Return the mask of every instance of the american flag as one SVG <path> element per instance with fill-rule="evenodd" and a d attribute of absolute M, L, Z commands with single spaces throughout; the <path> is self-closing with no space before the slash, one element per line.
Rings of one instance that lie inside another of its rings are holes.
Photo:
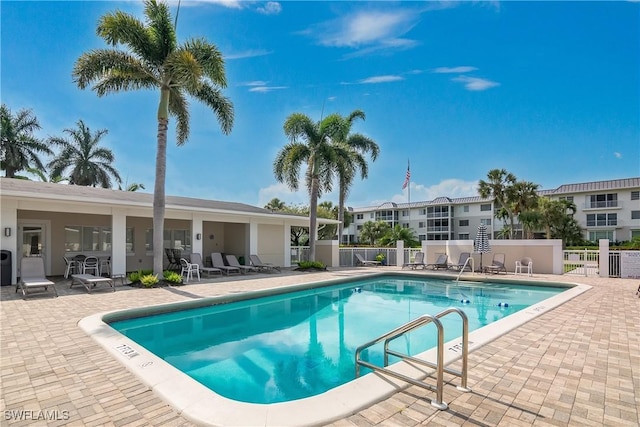
<path fill-rule="evenodd" d="M 411 177 L 410 170 L 410 166 L 408 162 L 407 172 L 406 173 L 406 177 L 402 187 L 403 190 L 407 187 L 410 181 L 410 175 Z"/>

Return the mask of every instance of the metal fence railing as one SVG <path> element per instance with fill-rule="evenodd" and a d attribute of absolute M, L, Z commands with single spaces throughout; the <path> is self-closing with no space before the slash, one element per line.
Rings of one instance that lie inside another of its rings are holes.
<path fill-rule="evenodd" d="M 621 260 L 620 262 L 621 255 L 619 251 L 609 251 L 609 277 L 621 277 Z"/>
<path fill-rule="evenodd" d="M 570 275 L 591 276 L 597 276 L 599 273 L 599 250 L 563 250 L 563 260 L 564 274 Z"/>

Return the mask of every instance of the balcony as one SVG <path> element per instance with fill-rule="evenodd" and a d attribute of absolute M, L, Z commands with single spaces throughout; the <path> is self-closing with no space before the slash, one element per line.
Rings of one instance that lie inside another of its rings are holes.
<path fill-rule="evenodd" d="M 622 205 L 621 201 L 615 200 L 610 200 L 608 201 L 601 201 L 587 202 L 584 206 L 583 210 L 594 209 L 609 209 L 613 208 L 617 209 L 621 209 Z"/>

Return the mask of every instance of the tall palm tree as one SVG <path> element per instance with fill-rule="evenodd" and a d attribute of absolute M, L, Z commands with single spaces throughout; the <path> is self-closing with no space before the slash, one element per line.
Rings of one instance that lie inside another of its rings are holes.
<path fill-rule="evenodd" d="M 281 211 L 285 209 L 286 205 L 286 203 L 282 201 L 278 198 L 273 198 L 263 208 L 268 209 L 274 211 Z"/>
<path fill-rule="evenodd" d="M 138 18 L 120 11 L 106 14 L 99 21 L 96 33 L 114 49 L 98 49 L 84 53 L 76 62 L 73 72 L 74 81 L 82 89 L 92 84 L 98 96 L 122 91 L 160 89 L 160 99 L 157 111 L 157 145 L 153 208 L 153 269 L 155 274 L 161 274 L 163 265 L 163 235 L 165 211 L 165 188 L 167 133 L 170 116 L 175 118 L 177 126 L 177 145 L 181 146 L 187 141 L 189 134 L 189 115 L 187 95 L 199 100 L 213 110 L 224 134 L 231 132 L 234 117 L 232 103 L 222 93 L 221 89 L 227 86 L 223 57 L 216 46 L 202 38 L 190 39 L 179 45 L 177 41 L 176 30 L 167 4 L 153 0 L 146 0 L 144 6 L 145 22 L 141 22 Z M 115 49 L 117 45 L 122 45 L 126 50 Z"/>
<path fill-rule="evenodd" d="M 528 211 L 536 210 L 539 196 L 538 197 L 537 190 L 539 189 L 539 185 L 528 181 L 519 181 L 514 184 L 513 191 L 513 213 L 518 216 L 518 220 L 522 225 L 522 214 Z M 523 233 L 522 238 L 525 238 L 524 223 L 523 226 Z"/>
<path fill-rule="evenodd" d="M 401 240 L 404 241 L 406 247 L 413 247 L 419 244 L 419 241 L 415 234 L 415 231 L 409 228 L 405 228 L 400 225 L 395 225 L 394 227 L 389 229 L 384 236 L 380 237 L 379 243 L 383 246 L 392 246 L 396 244 L 396 242 Z"/>
<path fill-rule="evenodd" d="M 309 259 L 315 262 L 315 245 L 317 238 L 317 217 L 318 199 L 324 191 L 331 191 L 335 168 L 338 157 L 346 157 L 349 151 L 345 145 L 332 143 L 332 139 L 339 133 L 342 119 L 339 115 L 335 114 L 330 115 L 318 122 L 314 122 L 307 116 L 301 113 L 293 113 L 285 121 L 283 128 L 289 142 L 277 154 L 273 167 L 275 177 L 278 182 L 285 183 L 293 192 L 299 188 L 299 174 L 302 166 L 306 166 L 305 181 L 310 196 L 309 217 L 309 244 L 310 248 Z"/>
<path fill-rule="evenodd" d="M 498 208 L 502 208 L 506 211 L 510 224 L 510 231 L 509 235 L 511 239 L 513 238 L 514 222 L 513 199 L 514 201 L 514 185 L 517 180 L 515 176 L 504 169 L 493 169 L 488 172 L 487 181 L 479 180 L 479 195 L 483 198 L 493 198 Z"/>
<path fill-rule="evenodd" d="M 118 184 L 122 182 L 118 172 L 112 165 L 115 159 L 111 150 L 99 146 L 101 138 L 109 132 L 105 129 L 98 130 L 92 133 L 82 120 L 78 120 L 76 129 L 67 128 L 62 131 L 68 135 L 69 139 L 62 137 L 50 137 L 47 142 L 51 145 L 61 146 L 61 152 L 47 165 L 51 170 L 50 176 L 69 176 L 69 184 L 76 185 L 108 188 L 112 187 L 111 178 L 112 176 Z"/>
<path fill-rule="evenodd" d="M 356 119 L 366 120 L 365 113 L 360 110 L 355 110 L 346 117 L 343 116 L 340 131 L 333 140 L 337 143 L 349 146 L 349 157 L 339 157 L 336 168 L 339 184 L 338 220 L 340 221 L 338 228 L 338 241 L 342 243 L 342 238 L 344 226 L 344 216 L 345 202 L 358 169 L 362 179 L 366 179 L 368 175 L 368 165 L 363 155 L 369 152 L 372 162 L 377 159 L 380 150 L 378 145 L 371 139 L 359 133 L 351 134 L 351 127 Z"/>
<path fill-rule="evenodd" d="M 0 168 L 5 170 L 5 177 L 14 178 L 17 172 L 28 169 L 34 166 L 38 169 L 44 169 L 44 165 L 38 156 L 39 153 L 49 155 L 54 154 L 45 143 L 32 134 L 40 128 L 39 122 L 31 110 L 22 109 L 15 114 L 3 103 L 0 107 Z"/>

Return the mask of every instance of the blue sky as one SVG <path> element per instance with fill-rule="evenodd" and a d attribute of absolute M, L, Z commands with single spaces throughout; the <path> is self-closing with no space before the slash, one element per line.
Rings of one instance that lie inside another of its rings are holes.
<path fill-rule="evenodd" d="M 212 113 L 194 101 L 191 105 L 191 137 L 185 146 L 175 147 L 175 129 L 170 122 L 166 194 L 248 203 L 262 206 L 275 196 L 290 204 L 308 204 L 307 191 L 292 193 L 275 179 L 271 168 L 277 152 L 287 143 L 281 127 L 288 115 L 300 111 L 315 120 L 329 113 L 347 114 L 359 108 L 367 117 L 352 128 L 376 141 L 382 150 L 377 162 L 370 164 L 369 179 L 353 183 L 347 205 L 370 206 L 386 201 L 407 202 L 408 194 L 402 187 L 409 158 L 411 162 L 411 201 L 430 200 L 439 196 L 459 197 L 477 195 L 476 184 L 492 168 L 504 168 L 522 178 L 549 190 L 563 184 L 640 176 L 640 3 L 636 2 L 326 2 L 307 1 L 255 2 L 182 0 L 178 23 L 178 38 L 204 37 L 217 45 L 225 57 L 228 85 L 225 92 L 235 106 L 235 123 L 231 135 L 223 136 Z M 130 1 L 1 1 L 1 100 L 13 110 L 32 108 L 43 128 L 39 136 L 57 136 L 81 119 L 92 129 L 109 129 L 102 143 L 113 151 L 123 180 L 142 184 L 152 193 L 155 168 L 157 92 L 127 92 L 99 98 L 93 91 L 77 89 L 70 76 L 74 62 L 84 51 L 107 46 L 94 32 L 98 18 L 117 9 L 142 17 L 142 3 Z M 322 200 L 337 202 L 337 194 L 329 193 Z"/>

